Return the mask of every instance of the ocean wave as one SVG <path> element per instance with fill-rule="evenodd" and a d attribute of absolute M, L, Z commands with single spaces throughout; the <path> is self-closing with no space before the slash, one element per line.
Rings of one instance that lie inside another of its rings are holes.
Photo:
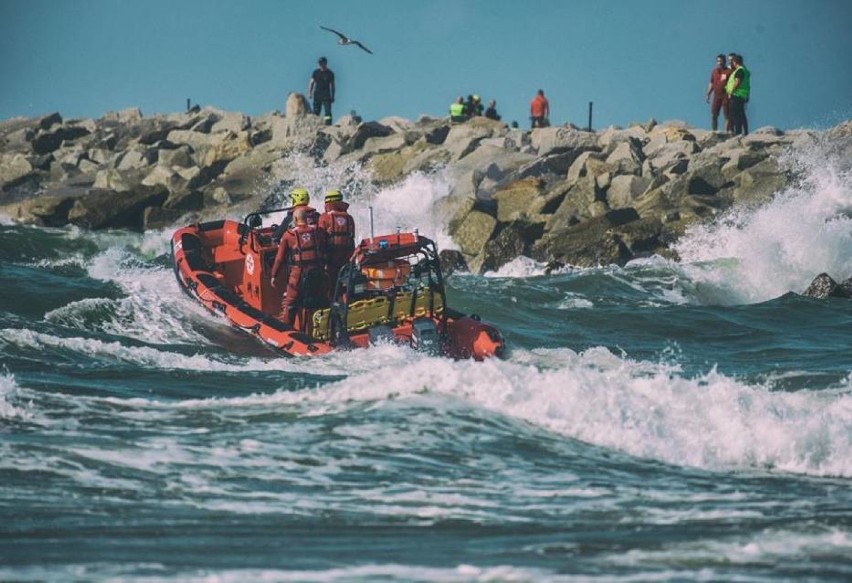
<path fill-rule="evenodd" d="M 770 201 L 757 207 L 736 207 L 710 224 L 692 226 L 674 246 L 681 258 L 685 275 L 706 289 L 714 301 L 726 304 L 756 303 L 777 297 L 789 291 L 801 293 L 818 273 L 825 272 L 840 280 L 852 276 L 852 174 L 824 160 L 808 160 L 809 154 L 802 154 L 804 180 L 778 194 Z"/>
<path fill-rule="evenodd" d="M 27 407 L 16 404 L 19 399 L 19 393 L 20 389 L 15 380 L 14 375 L 6 371 L 0 372 L 0 419 L 5 420 L 17 419 L 28 420 L 33 417 L 32 413 Z"/>
<path fill-rule="evenodd" d="M 515 350 L 508 361 L 492 360 L 480 363 L 424 357 L 404 348 L 390 346 L 372 348 L 369 360 L 351 352 L 286 367 L 290 371 L 302 368 L 320 375 L 348 369 L 349 377 L 312 388 L 230 398 L 224 397 L 156 404 L 148 402 L 152 407 L 203 409 L 270 407 L 285 407 L 309 416 L 337 413 L 365 404 L 419 398 L 426 393 L 464 401 L 562 436 L 675 465 L 718 471 L 761 470 L 821 476 L 852 477 L 852 382 L 848 378 L 837 386 L 820 390 L 774 391 L 770 384 L 748 384 L 713 370 L 690 379 L 676 365 L 632 360 L 600 347 L 577 353 L 569 349 Z"/>

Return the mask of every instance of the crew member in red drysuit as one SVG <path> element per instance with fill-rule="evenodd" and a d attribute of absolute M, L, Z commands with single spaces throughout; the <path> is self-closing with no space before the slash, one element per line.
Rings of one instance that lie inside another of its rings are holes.
<path fill-rule="evenodd" d="M 327 235 L 326 269 L 330 285 L 330 296 L 332 293 L 341 267 L 348 262 L 355 248 L 355 225 L 353 217 L 348 213 L 349 203 L 343 202 L 341 192 L 337 190 L 329 190 L 325 196 L 325 211 L 319 218 L 318 225 Z"/>
<path fill-rule="evenodd" d="M 327 240 L 325 231 L 307 222 L 309 211 L 304 207 L 299 207 L 293 210 L 293 225 L 286 232 L 281 239 L 271 273 L 271 285 L 275 287 L 279 273 L 286 265 L 287 269 L 287 287 L 282 299 L 279 318 L 286 323 L 293 323 L 294 312 L 300 302 L 300 281 L 304 272 L 312 268 L 322 269 L 325 257 L 326 245 Z"/>

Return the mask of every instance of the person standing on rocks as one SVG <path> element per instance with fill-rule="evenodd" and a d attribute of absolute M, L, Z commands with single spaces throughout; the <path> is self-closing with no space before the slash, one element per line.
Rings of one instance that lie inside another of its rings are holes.
<path fill-rule="evenodd" d="M 456 122 L 459 123 L 467 121 L 468 117 L 465 106 L 464 98 L 460 95 L 456 101 L 452 103 L 449 107 L 450 118 L 452 122 Z"/>
<path fill-rule="evenodd" d="M 729 127 L 729 110 L 727 97 L 725 89 L 728 76 L 730 72 L 726 62 L 726 58 L 724 54 L 719 54 L 716 58 L 716 66 L 712 69 L 709 83 L 707 87 L 705 98 L 706 102 L 711 104 L 711 127 L 712 131 L 717 131 L 718 125 L 718 119 L 720 111 L 724 113 L 726 131 Z M 713 98 L 711 103 L 711 93 Z"/>
<path fill-rule="evenodd" d="M 493 99 L 491 99 L 488 104 L 488 106 L 484 112 L 484 116 L 489 119 L 500 121 L 502 117 L 497 113 L 496 106 L 496 101 Z"/>
<path fill-rule="evenodd" d="M 745 110 L 745 104 L 748 102 L 750 94 L 750 71 L 743 66 L 743 56 L 735 54 L 732 61 L 732 71 L 729 76 L 726 85 L 726 92 L 729 98 L 729 114 L 731 119 L 732 131 L 735 135 L 741 134 L 748 135 L 748 123 Z"/>
<path fill-rule="evenodd" d="M 324 120 L 327 125 L 331 125 L 332 121 L 331 105 L 334 101 L 335 95 L 335 79 L 334 74 L 327 66 L 327 60 L 324 56 L 319 58 L 318 63 L 318 68 L 313 71 L 308 87 L 308 97 L 313 100 L 313 113 L 318 116 L 323 108 L 325 112 Z"/>
<path fill-rule="evenodd" d="M 549 125 L 548 119 L 550 114 L 548 100 L 545 98 L 543 89 L 539 89 L 536 95 L 531 101 L 530 106 L 531 128 L 540 128 Z"/>

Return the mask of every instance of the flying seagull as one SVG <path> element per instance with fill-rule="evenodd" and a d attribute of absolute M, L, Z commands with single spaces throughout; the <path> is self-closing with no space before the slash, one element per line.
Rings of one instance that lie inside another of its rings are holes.
<path fill-rule="evenodd" d="M 343 34 L 333 29 L 322 26 L 319 27 L 323 29 L 331 32 L 335 34 L 339 37 L 338 44 L 343 45 L 348 45 L 352 44 L 357 46 L 370 54 L 374 54 L 360 42 L 349 38 Z"/>

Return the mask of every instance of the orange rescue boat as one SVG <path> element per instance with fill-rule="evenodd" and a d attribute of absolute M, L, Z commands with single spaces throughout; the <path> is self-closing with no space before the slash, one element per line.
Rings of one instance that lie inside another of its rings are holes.
<path fill-rule="evenodd" d="M 437 249 L 433 241 L 414 232 L 393 233 L 362 240 L 332 283 L 318 270 L 302 280 L 302 301 L 291 326 L 278 318 L 282 290 L 271 286 L 269 273 L 278 247 L 272 239 L 274 226 L 262 227 L 261 213 L 251 213 L 242 222 L 223 220 L 193 224 L 177 230 L 171 240 L 173 264 L 177 281 L 187 294 L 237 327 L 286 355 L 320 355 L 339 349 L 368 346 L 380 341 L 401 342 L 417 350 L 457 358 L 482 359 L 503 354 L 505 342 L 498 330 L 473 315 L 466 315 L 453 309 L 448 304 Z"/>

